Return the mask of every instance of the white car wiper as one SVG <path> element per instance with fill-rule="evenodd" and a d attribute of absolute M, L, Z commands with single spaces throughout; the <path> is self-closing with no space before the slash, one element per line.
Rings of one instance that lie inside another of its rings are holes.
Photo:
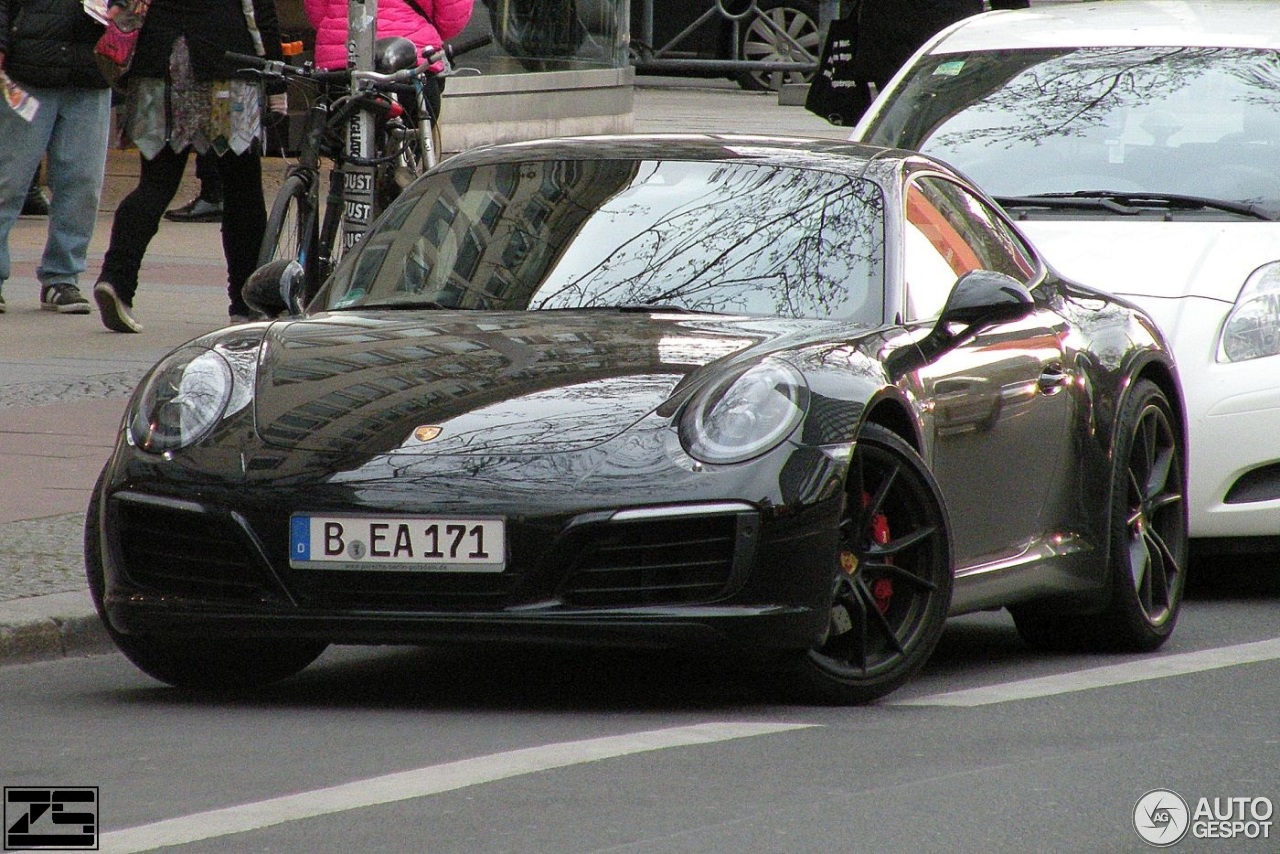
<path fill-rule="evenodd" d="M 1043 207 L 1057 209 L 1081 209 L 1104 210 L 1123 215 L 1135 215 L 1152 209 L 1167 210 L 1218 210 L 1265 221 L 1276 221 L 1276 216 L 1252 204 L 1179 194 L 1098 190 L 1046 193 L 1021 196 L 995 196 L 996 202 L 1007 208 Z"/>

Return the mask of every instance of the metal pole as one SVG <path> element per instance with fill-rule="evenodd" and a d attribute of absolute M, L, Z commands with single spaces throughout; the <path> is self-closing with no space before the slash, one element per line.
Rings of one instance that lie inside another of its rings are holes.
<path fill-rule="evenodd" d="M 374 194 L 375 166 L 357 166 L 349 163 L 344 166 L 343 193 L 342 248 L 344 253 L 357 243 L 369 229 L 374 215 Z M 348 0 L 348 67 L 358 70 L 371 71 L 374 65 L 374 45 L 376 37 L 377 0 Z M 372 158 L 374 153 L 374 117 L 366 111 L 357 111 L 348 122 L 346 148 L 349 155 L 367 159 Z"/>

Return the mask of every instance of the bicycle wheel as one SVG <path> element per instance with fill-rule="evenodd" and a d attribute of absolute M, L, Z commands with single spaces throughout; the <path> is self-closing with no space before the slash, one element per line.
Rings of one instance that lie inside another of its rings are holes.
<path fill-rule="evenodd" d="M 317 225 L 316 206 L 311 194 L 308 183 L 301 175 L 293 175 L 286 179 L 276 197 L 269 215 L 257 262 L 259 267 L 274 260 L 289 258 L 297 259 L 307 273 L 309 285 L 315 270 L 315 249 L 317 237 Z"/>

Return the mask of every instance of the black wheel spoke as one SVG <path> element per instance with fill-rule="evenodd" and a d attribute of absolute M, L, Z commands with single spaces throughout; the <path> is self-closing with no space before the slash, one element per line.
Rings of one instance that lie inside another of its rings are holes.
<path fill-rule="evenodd" d="M 905 653 L 905 648 L 895 629 L 876 606 L 873 594 L 866 586 L 865 581 L 859 579 L 856 586 L 863 604 L 863 613 L 870 618 L 867 635 L 872 626 L 879 629 L 881 635 L 891 646 L 900 655 Z"/>
<path fill-rule="evenodd" d="M 874 562 L 869 562 L 860 569 L 865 576 L 890 576 L 895 579 L 903 581 L 922 591 L 933 591 L 937 589 L 937 584 L 933 581 L 917 574 L 909 569 L 892 563 Z"/>

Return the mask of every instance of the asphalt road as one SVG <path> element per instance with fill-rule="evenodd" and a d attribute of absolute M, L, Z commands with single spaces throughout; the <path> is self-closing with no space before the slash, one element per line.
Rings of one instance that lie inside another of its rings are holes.
<path fill-rule="evenodd" d="M 335 648 L 302 674 L 268 691 L 239 697 L 198 696 L 162 687 L 113 654 L 6 667 L 0 689 L 0 785 L 98 787 L 102 851 L 656 852 L 1134 852 L 1150 850 L 1133 826 L 1135 804 L 1150 790 L 1166 788 L 1181 795 L 1193 812 L 1200 798 L 1280 802 L 1280 584 L 1267 580 L 1201 593 L 1185 606 L 1175 639 L 1154 657 L 1045 655 L 1027 650 L 1002 612 L 955 619 L 925 673 L 877 706 L 858 708 L 780 706 L 718 663 L 659 656 Z M 1280 819 L 1271 816 L 1267 839 L 1186 839 L 1172 850 L 1242 852 L 1279 850 Z"/>

